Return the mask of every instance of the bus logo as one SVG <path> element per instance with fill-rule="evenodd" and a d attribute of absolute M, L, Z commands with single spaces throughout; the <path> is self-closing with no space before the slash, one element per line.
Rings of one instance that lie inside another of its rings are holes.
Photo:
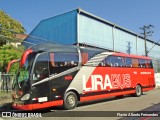
<path fill-rule="evenodd" d="M 91 91 L 104 90 L 108 90 L 113 89 L 120 88 L 122 89 L 126 87 L 127 88 L 129 88 L 131 85 L 130 75 L 128 74 L 111 74 L 110 77 L 107 73 L 103 79 L 102 75 L 91 75 L 90 79 L 87 82 L 86 77 L 85 75 L 82 76 L 83 84 L 83 90 L 86 91 Z"/>

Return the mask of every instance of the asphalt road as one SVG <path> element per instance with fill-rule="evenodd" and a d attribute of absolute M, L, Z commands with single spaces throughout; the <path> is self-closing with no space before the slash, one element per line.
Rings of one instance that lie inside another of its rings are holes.
<path fill-rule="evenodd" d="M 83 119 L 94 120 L 119 120 L 117 119 L 126 120 L 147 120 L 152 120 L 152 119 L 156 120 L 160 120 L 160 117 L 146 117 L 145 115 L 142 117 L 142 114 L 149 114 L 148 113 L 144 113 L 144 111 L 151 111 L 150 115 L 151 114 L 155 116 L 158 114 L 160 114 L 160 89 L 156 89 L 151 91 L 146 92 L 140 97 L 136 97 L 126 96 L 122 98 L 118 99 L 114 98 L 111 98 L 99 101 L 80 104 L 77 108 L 73 109 L 74 110 L 66 111 L 62 110 L 62 108 L 53 108 L 42 114 L 43 117 L 41 118 L 35 118 L 33 119 L 40 120 L 45 120 L 49 119 L 56 120 L 79 120 Z M 128 114 L 133 117 L 125 117 L 126 115 L 128 116 Z M 140 111 L 140 113 L 135 113 L 136 111 Z M 30 118 L 27 118 L 27 120 L 30 120 Z M 138 117 L 136 116 L 141 115 L 140 117 Z"/>

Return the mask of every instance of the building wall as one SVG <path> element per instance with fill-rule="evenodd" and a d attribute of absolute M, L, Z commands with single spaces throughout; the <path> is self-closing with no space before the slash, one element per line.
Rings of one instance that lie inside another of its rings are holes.
<path fill-rule="evenodd" d="M 124 30 L 118 27 L 115 26 L 117 25 L 111 25 L 98 20 L 80 13 L 79 15 L 78 13 L 78 42 L 83 44 L 95 46 L 108 49 L 115 51 L 125 52 L 125 53 L 141 55 L 145 55 L 145 42 L 143 38 L 140 36 L 139 38 L 138 34 L 127 32 Z M 160 47 L 159 45 L 155 45 L 155 46 L 152 50 L 150 50 L 152 48 L 154 44 L 153 42 L 147 41 L 147 50 L 151 51 L 148 54 L 151 58 L 152 57 L 160 59 L 160 54 L 159 56 L 160 51 Z"/>
<path fill-rule="evenodd" d="M 135 33 L 133 33 L 122 28 L 120 28 L 113 24 L 111 26 L 110 22 L 109 24 L 103 20 L 96 20 L 99 19 L 94 16 L 92 18 L 92 15 L 86 15 L 79 13 L 78 16 L 78 24 L 77 22 L 78 30 L 78 38 L 77 42 L 80 43 L 93 46 L 99 47 L 115 51 L 127 53 L 131 54 L 144 55 L 145 55 L 145 41 L 142 37 Z M 148 56 L 150 56 L 153 60 L 153 64 L 156 72 L 160 71 L 160 57 L 159 52 L 160 54 L 160 45 L 154 45 L 156 44 L 150 41 L 147 41 L 147 50 L 149 51 Z M 154 47 L 153 48 L 153 49 L 150 48 Z"/>
<path fill-rule="evenodd" d="M 131 54 L 136 54 L 137 51 L 136 46 L 136 36 L 134 36 L 130 34 L 115 28 L 114 32 L 113 35 L 114 33 L 115 43 L 115 50 L 118 51 L 119 51 Z"/>
<path fill-rule="evenodd" d="M 113 42 L 112 27 L 108 26 L 103 23 L 97 21 L 93 19 L 80 14 L 78 14 L 78 43 L 81 43 L 94 46 L 100 47 L 102 48 L 113 49 Z"/>

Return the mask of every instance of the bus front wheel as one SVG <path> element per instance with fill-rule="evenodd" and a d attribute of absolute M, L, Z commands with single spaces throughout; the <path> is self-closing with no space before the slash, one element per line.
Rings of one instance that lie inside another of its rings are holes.
<path fill-rule="evenodd" d="M 136 89 L 135 95 L 136 97 L 140 97 L 142 94 L 142 87 L 139 85 L 137 85 L 135 91 Z"/>
<path fill-rule="evenodd" d="M 78 101 L 77 96 L 74 92 L 67 92 L 64 97 L 64 108 L 67 110 L 74 109 L 77 105 Z"/>

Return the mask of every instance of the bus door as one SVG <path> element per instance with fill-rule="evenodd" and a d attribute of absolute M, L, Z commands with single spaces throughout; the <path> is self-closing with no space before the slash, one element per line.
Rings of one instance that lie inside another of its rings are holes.
<path fill-rule="evenodd" d="M 32 93 L 32 103 L 40 103 L 42 105 L 44 102 L 50 101 L 50 91 L 49 74 L 49 68 L 48 64 L 49 58 L 48 53 L 42 53 L 37 55 L 35 60 L 34 63 L 32 70 L 32 91 L 31 89 Z M 45 103 L 45 107 L 50 107 L 49 102 L 47 103 L 49 104 Z M 34 108 L 36 106 L 33 106 L 33 110 Z M 38 107 L 37 105 L 36 108 Z"/>

